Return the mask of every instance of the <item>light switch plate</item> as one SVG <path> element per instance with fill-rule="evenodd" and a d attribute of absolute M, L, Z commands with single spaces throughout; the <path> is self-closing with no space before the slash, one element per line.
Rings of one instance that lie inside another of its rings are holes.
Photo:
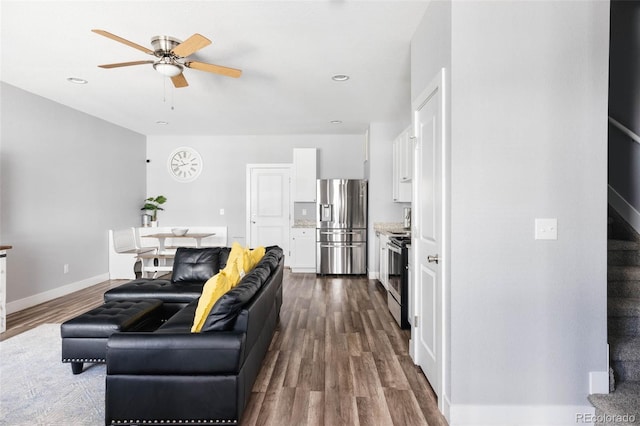
<path fill-rule="evenodd" d="M 557 240 L 557 218 L 535 218 L 535 240 Z"/>

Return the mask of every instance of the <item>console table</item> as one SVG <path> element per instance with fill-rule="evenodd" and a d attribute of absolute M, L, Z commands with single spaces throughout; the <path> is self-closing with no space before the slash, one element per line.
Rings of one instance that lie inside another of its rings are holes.
<path fill-rule="evenodd" d="M 0 332 L 6 331 L 6 256 L 7 250 L 11 249 L 13 246 L 0 245 Z"/>

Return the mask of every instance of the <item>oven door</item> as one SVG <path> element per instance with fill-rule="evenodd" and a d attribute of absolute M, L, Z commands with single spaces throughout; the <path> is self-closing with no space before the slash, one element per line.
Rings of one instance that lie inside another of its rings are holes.
<path fill-rule="evenodd" d="M 402 260 L 402 249 L 391 241 L 387 244 L 388 252 L 388 271 L 389 281 L 388 279 L 389 286 L 388 288 L 389 292 L 397 302 L 398 304 L 402 304 L 402 273 L 403 269 Z"/>

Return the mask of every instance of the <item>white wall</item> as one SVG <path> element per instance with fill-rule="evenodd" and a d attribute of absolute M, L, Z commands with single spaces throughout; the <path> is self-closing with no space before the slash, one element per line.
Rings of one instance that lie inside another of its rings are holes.
<path fill-rule="evenodd" d="M 107 230 L 114 227 L 134 226 L 139 224 L 139 204 L 145 193 L 145 137 L 3 83 L 1 87 L 1 193 L 0 228 L 1 242 L 15 247 L 8 253 L 7 291 L 8 311 L 23 308 L 60 295 L 69 289 L 98 282 L 108 276 Z M 63 264 L 69 264 L 69 274 L 63 274 Z"/>
<path fill-rule="evenodd" d="M 147 157 L 150 161 L 147 167 L 147 187 L 149 196 L 164 195 L 168 198 L 165 211 L 159 212 L 159 221 L 162 226 L 185 225 L 211 225 L 228 227 L 229 243 L 237 241 L 245 245 L 246 219 L 246 165 L 256 163 L 291 163 L 293 159 L 293 148 L 304 147 L 317 147 L 319 159 L 318 178 L 364 178 L 364 135 L 252 135 L 236 136 L 148 136 Z M 178 183 L 167 172 L 166 161 L 172 150 L 181 146 L 189 146 L 197 150 L 203 158 L 204 170 L 198 179 L 189 183 Z M 224 216 L 219 215 L 220 209 L 226 210 Z"/>
<path fill-rule="evenodd" d="M 607 89 L 609 2 L 481 2 L 452 2 L 451 121 L 452 125 L 451 316 L 452 423 L 567 424 L 575 422 L 575 408 L 588 409 L 589 373 L 607 374 L 606 320 Z M 534 218 L 558 218 L 558 241 L 534 241 Z"/>

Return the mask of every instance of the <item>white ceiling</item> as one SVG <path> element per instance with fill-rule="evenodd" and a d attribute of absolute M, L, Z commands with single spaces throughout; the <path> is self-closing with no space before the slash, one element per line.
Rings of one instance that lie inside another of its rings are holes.
<path fill-rule="evenodd" d="M 272 1 L 24 1 L 1 0 L 1 81 L 143 134 L 294 134 L 363 133 L 371 121 L 408 121 L 410 90 L 410 40 L 427 7 L 428 1 L 356 1 L 352 0 Z M 97 68 L 98 64 L 154 59 L 142 52 L 91 32 L 93 28 L 102 29 L 149 48 L 152 35 L 168 35 L 183 40 L 198 32 L 214 42 L 188 59 L 243 69 L 242 77 L 235 79 L 191 69 L 184 70 L 190 87 L 177 89 L 149 65 L 110 69 Z M 352 79 L 341 84 L 331 80 L 333 74 L 348 74 Z M 67 81 L 68 76 L 89 80 L 87 85 L 75 85 Z M 342 120 L 343 124 L 330 124 L 331 120 Z M 168 125 L 157 125 L 159 120 L 168 121 Z"/>

